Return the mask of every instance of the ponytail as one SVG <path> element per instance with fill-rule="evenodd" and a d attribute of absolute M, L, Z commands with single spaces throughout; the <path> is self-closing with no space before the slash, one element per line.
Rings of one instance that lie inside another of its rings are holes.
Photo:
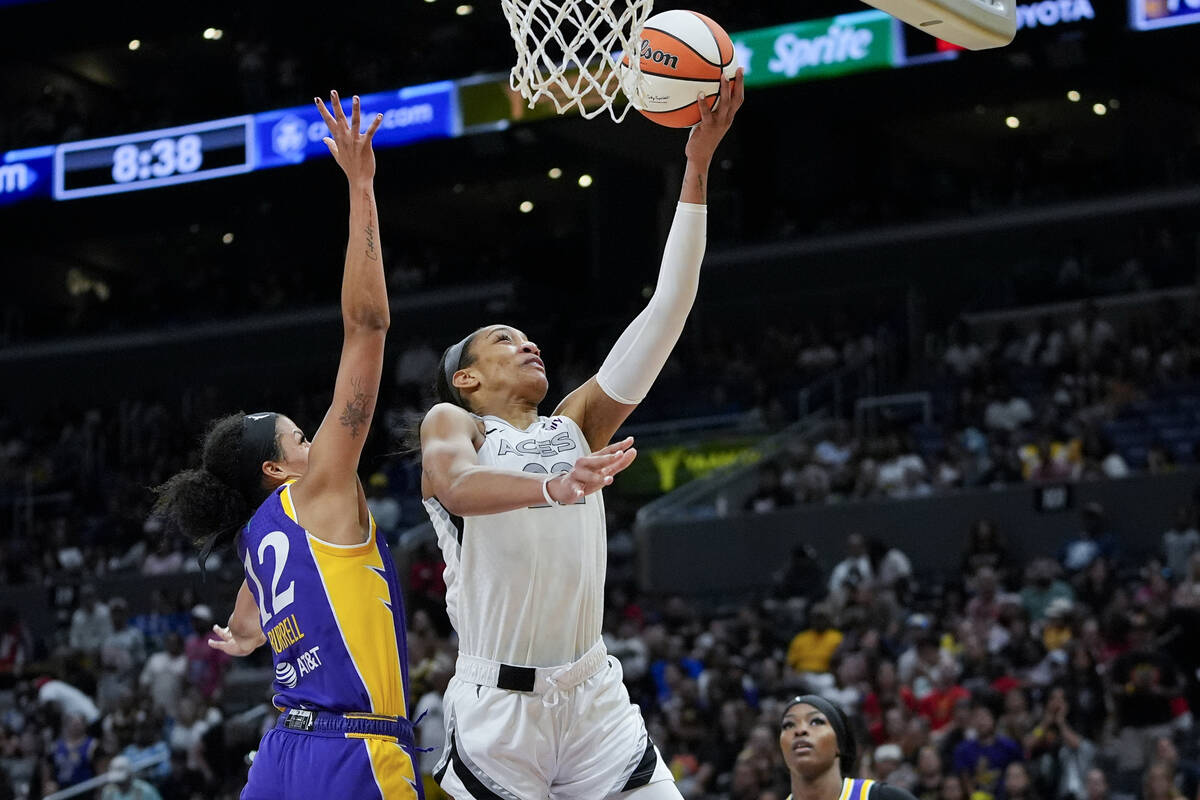
<path fill-rule="evenodd" d="M 181 471 L 153 490 L 156 497 L 154 511 L 173 521 L 181 532 L 190 539 L 199 550 L 198 561 L 203 575 L 208 556 L 228 539 L 236 538 L 237 531 L 246 523 L 270 492 L 264 485 L 261 463 L 281 457 L 278 437 L 266 429 L 267 424 L 274 428 L 276 414 L 249 415 L 239 412 L 211 422 L 203 440 L 201 468 Z"/>

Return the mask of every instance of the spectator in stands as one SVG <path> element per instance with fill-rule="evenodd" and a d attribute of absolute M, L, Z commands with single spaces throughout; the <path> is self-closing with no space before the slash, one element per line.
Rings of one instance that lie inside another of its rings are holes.
<path fill-rule="evenodd" d="M 785 489 L 781 484 L 781 474 L 778 466 L 773 463 L 765 463 L 758 470 L 758 484 L 754 493 L 747 498 L 743 506 L 743 510 L 755 513 L 765 513 L 793 505 L 795 501 L 793 494 Z"/>
<path fill-rule="evenodd" d="M 811 602 L 824 595 L 826 588 L 824 572 L 816 558 L 816 552 L 808 545 L 796 545 L 792 550 L 788 564 L 782 571 L 774 576 L 775 596 L 783 601 L 789 598 L 802 598 Z"/>
<path fill-rule="evenodd" d="M 847 557 L 837 564 L 831 573 L 829 587 L 830 594 L 840 603 L 851 588 L 860 582 L 872 580 L 874 576 L 865 538 L 861 533 L 850 533 L 846 541 Z"/>
<path fill-rule="evenodd" d="M 94 661 L 103 643 L 113 631 L 108 606 L 99 600 L 94 585 L 88 584 L 81 588 L 79 607 L 72 613 L 69 635 L 69 642 L 72 649 L 78 652 L 90 663 Z"/>
<path fill-rule="evenodd" d="M 1033 410 L 1029 402 L 1023 397 L 1014 394 L 1011 384 L 1007 381 L 1001 381 L 994 388 L 992 397 L 985 409 L 984 424 L 989 430 L 1000 431 L 1011 434 L 1021 429 L 1034 419 Z"/>
<path fill-rule="evenodd" d="M 943 777 L 939 800 L 966 800 L 967 796 L 967 790 L 965 782 L 959 775 L 951 774 Z"/>
<path fill-rule="evenodd" d="M 1141 800 L 1187 800 L 1175 784 L 1169 766 L 1160 762 L 1152 762 L 1143 775 Z"/>
<path fill-rule="evenodd" d="M 181 698 L 188 673 L 188 659 L 184 651 L 184 643 L 179 634 L 173 632 L 166 635 L 165 650 L 154 653 L 147 660 L 139 677 L 139 685 L 147 692 L 156 713 L 166 716 L 173 714 Z"/>
<path fill-rule="evenodd" d="M 1023 759 L 1023 751 L 1017 742 L 1007 737 L 997 734 L 994 714 L 986 699 L 975 698 L 972 707 L 972 726 L 976 737 L 964 741 L 954 750 L 953 769 L 964 781 L 973 799 L 981 795 L 994 799 L 1002 789 L 1004 772 L 1009 764 Z"/>
<path fill-rule="evenodd" d="M 1025 583 L 1020 592 L 1021 604 L 1028 614 L 1031 621 L 1036 624 L 1044 619 L 1047 610 L 1054 601 L 1062 599 L 1073 601 L 1076 595 L 1070 585 L 1058 578 L 1060 571 L 1057 563 L 1052 559 L 1043 557 L 1034 559 L 1026 570 Z"/>
<path fill-rule="evenodd" d="M 802 676 L 829 674 L 834 654 L 843 641 L 844 634 L 834 626 L 830 607 L 824 604 L 817 604 L 810 610 L 809 627 L 796 634 L 791 641 L 787 653 L 787 662 L 793 671 Z"/>
<path fill-rule="evenodd" d="M 1076 352 L 1093 359 L 1099 356 L 1110 342 L 1115 341 L 1115 331 L 1112 325 L 1100 317 L 1096 302 L 1089 299 L 1082 304 L 1080 318 L 1071 325 L 1068 335 L 1069 342 Z"/>
<path fill-rule="evenodd" d="M 142 574 L 149 576 L 173 575 L 184 571 L 184 555 L 179 545 L 172 536 L 160 536 L 157 540 L 154 551 L 147 555 L 142 566 Z"/>
<path fill-rule="evenodd" d="M 155 589 L 150 592 L 150 609 L 131 618 L 131 624 L 142 632 L 148 649 L 155 649 L 163 647 L 167 634 L 173 630 L 181 636 L 187 636 L 191 631 L 191 626 L 186 614 L 180 615 L 171 610 L 166 598 L 161 590 Z"/>
<path fill-rule="evenodd" d="M 1082 737 L 1095 741 L 1101 733 L 1106 715 L 1105 690 L 1103 681 L 1088 647 L 1082 641 L 1075 641 L 1068 648 L 1067 671 L 1061 683 L 1067 708 L 1067 720 L 1071 728 L 1079 732 Z"/>
<path fill-rule="evenodd" d="M 62 732 L 51 748 L 51 758 L 53 762 L 54 783 L 59 790 L 68 788 L 91 778 L 95 775 L 95 762 L 98 746 L 97 740 L 87 734 L 85 719 L 79 714 L 65 711 L 61 717 Z"/>
<path fill-rule="evenodd" d="M 1144 755 L 1157 737 L 1168 734 L 1173 716 L 1172 700 L 1180 694 L 1178 670 L 1172 659 L 1155 646 L 1150 621 L 1144 614 L 1136 613 L 1129 616 L 1128 650 L 1116 659 L 1111 668 L 1110 690 L 1117 713 L 1118 769 L 1131 772 L 1142 769 L 1145 763 Z"/>
<path fill-rule="evenodd" d="M 962 379 L 969 377 L 980 368 L 984 360 L 984 353 L 977 343 L 973 342 L 972 331 L 965 321 L 959 319 L 951 328 L 951 344 L 947 349 L 943 357 L 943 361 L 948 368 L 952 376 Z"/>
<path fill-rule="evenodd" d="M 141 764 L 153 761 L 153 766 L 146 767 L 145 773 L 147 777 L 156 782 L 165 779 L 171 772 L 170 747 L 162 735 L 162 719 L 155 715 L 148 715 L 136 725 L 133 742 L 124 748 L 120 754 L 126 757 L 133 763 Z"/>
<path fill-rule="evenodd" d="M 933 670 L 931 688 L 918 702 L 918 712 L 929 721 L 931 730 L 936 734 L 942 733 L 953 722 L 955 711 L 961 702 L 970 700 L 972 694 L 957 682 L 957 668 L 944 663 Z"/>
<path fill-rule="evenodd" d="M 1105 772 L 1096 766 L 1087 771 L 1085 778 L 1084 800 L 1110 800 L 1109 785 Z"/>
<path fill-rule="evenodd" d="M 1025 737 L 1025 748 L 1028 753 L 1036 787 L 1044 798 L 1082 798 L 1085 792 L 1086 775 L 1096 761 L 1098 750 L 1095 744 L 1075 731 L 1069 723 L 1070 711 L 1066 693 L 1060 686 L 1050 691 L 1039 722 Z"/>
<path fill-rule="evenodd" d="M 1176 607 L 1200 610 L 1200 552 L 1192 554 L 1188 561 L 1187 569 L 1182 579 L 1175 589 L 1173 596 L 1173 603 Z"/>
<path fill-rule="evenodd" d="M 378 530 L 390 541 L 394 541 L 401 521 L 401 508 L 399 503 L 389 491 L 389 483 L 387 475 L 382 472 L 375 472 L 369 478 L 366 489 L 368 509 L 375 520 Z"/>
<path fill-rule="evenodd" d="M 1182 506 L 1177 509 L 1172 526 L 1163 535 L 1163 554 L 1166 565 L 1174 579 L 1178 580 L 1187 575 L 1188 561 L 1193 553 L 1200 549 L 1200 530 L 1197 530 L 1195 510 L 1189 506 Z"/>
<path fill-rule="evenodd" d="M 8 606 L 0 608 L 0 690 L 9 689 L 22 675 L 26 665 L 31 657 L 33 645 L 31 634 L 21 620 L 15 608 Z"/>
<path fill-rule="evenodd" d="M 1027 765 L 1021 761 L 1013 761 L 1007 765 L 1003 772 L 1002 789 L 1004 800 L 1040 800 L 1040 796 L 1035 787 Z"/>
<path fill-rule="evenodd" d="M 1174 785 L 1185 798 L 1195 798 L 1200 787 L 1200 765 L 1190 761 L 1184 761 L 1180 759 L 1179 752 L 1174 740 L 1171 736 L 1159 736 L 1154 743 L 1153 760 L 1162 765 L 1170 776 Z"/>
<path fill-rule="evenodd" d="M 904 780 L 906 776 L 897 773 L 903 766 L 902 752 L 900 746 L 896 744 L 886 744 L 875 748 L 872 757 L 872 776 L 876 780 L 905 788 L 910 788 L 912 782 Z"/>
<path fill-rule="evenodd" d="M 216 778 L 205 747 L 205 735 L 215 726 L 221 722 L 222 716 L 219 710 L 215 707 L 206 708 L 203 700 L 197 692 L 191 691 L 182 698 L 174 714 L 174 719 L 168 738 L 168 744 L 173 752 L 180 752 L 186 755 L 188 769 L 199 773 L 210 785 Z"/>
<path fill-rule="evenodd" d="M 1095 558 L 1082 574 L 1076 576 L 1074 581 L 1077 600 L 1091 609 L 1094 613 L 1098 613 L 1110 603 L 1118 589 L 1118 583 L 1113 569 L 1108 561 L 1102 558 Z"/>
<path fill-rule="evenodd" d="M 1082 530 L 1077 536 L 1066 543 L 1060 551 L 1060 562 L 1070 575 L 1076 575 L 1085 570 L 1099 557 L 1111 561 L 1115 555 L 1115 542 L 1109 531 L 1103 508 L 1099 503 L 1092 502 L 1085 505 L 1082 512 Z"/>
<path fill-rule="evenodd" d="M 985 519 L 979 519 L 972 524 L 968 534 L 967 545 L 963 554 L 961 571 L 966 575 L 975 574 L 979 568 L 987 566 L 994 571 L 1002 583 L 1007 581 L 1008 563 L 1008 550 L 992 521 Z"/>
<path fill-rule="evenodd" d="M 193 633 L 186 641 L 184 647 L 188 664 L 188 683 L 197 689 L 206 700 L 212 700 L 220 695 L 224 680 L 224 676 L 233 658 L 226 653 L 208 645 L 209 640 L 220 640 L 219 636 L 213 632 L 213 615 L 207 605 L 199 604 L 192 608 Z"/>
<path fill-rule="evenodd" d="M 97 701 L 102 710 L 110 711 L 114 708 L 118 697 L 124 692 L 133 690 L 137 677 L 137 670 L 147 657 L 142 632 L 128 623 L 127 602 L 122 598 L 114 598 L 109 604 L 113 632 L 105 639 L 99 653 L 100 678 L 97 691 Z"/>
<path fill-rule="evenodd" d="M 1062 331 L 1055 327 L 1053 317 L 1045 313 L 1039 319 L 1037 328 L 1028 334 L 1021 357 L 1022 362 L 1027 366 L 1054 369 L 1062 363 L 1066 345 L 1066 339 Z"/>
<path fill-rule="evenodd" d="M 936 746 L 926 745 L 920 748 L 916 761 L 916 779 L 910 790 L 918 800 L 938 800 L 944 778 L 943 762 Z"/>
<path fill-rule="evenodd" d="M 155 787 L 151 784 L 134 776 L 131 761 L 127 756 L 115 756 L 109 766 L 108 774 L 112 781 L 103 788 L 100 795 L 100 800 L 161 800 L 161 796 Z"/>
<path fill-rule="evenodd" d="M 1152 475 L 1164 475 L 1174 473 L 1178 467 L 1176 459 L 1172 451 L 1162 441 L 1156 441 L 1149 446 L 1147 453 L 1147 471 Z"/>

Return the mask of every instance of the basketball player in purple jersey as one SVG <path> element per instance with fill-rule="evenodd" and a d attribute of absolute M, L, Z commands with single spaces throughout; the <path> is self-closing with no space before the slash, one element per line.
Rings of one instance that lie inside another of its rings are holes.
<path fill-rule="evenodd" d="M 275 666 L 274 703 L 282 712 L 275 727 L 263 737 L 241 798 L 253 800 L 310 796 L 385 799 L 423 797 L 415 769 L 413 730 L 407 716 L 407 658 L 402 600 L 395 566 L 369 512 L 356 470 L 377 400 L 389 315 L 373 184 L 375 161 L 371 142 L 383 115 L 361 133 L 359 97 L 354 97 L 349 121 L 334 91 L 329 112 L 319 98 L 314 100 L 332 135 L 323 139 L 349 181 L 349 238 L 341 292 L 344 342 L 331 406 L 311 444 L 289 417 L 272 412 L 232 415 L 213 422 L 205 438 L 201 469 L 182 472 L 157 489 L 158 508 L 174 518 L 185 533 L 205 542 L 202 559 L 220 539 L 232 534 L 246 575 L 227 626 L 213 626 L 218 636 L 209 645 L 240 657 L 269 642 Z"/>

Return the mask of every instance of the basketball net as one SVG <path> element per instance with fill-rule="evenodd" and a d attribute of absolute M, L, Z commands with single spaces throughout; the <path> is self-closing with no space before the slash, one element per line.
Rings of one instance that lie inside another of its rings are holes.
<path fill-rule="evenodd" d="M 533 108 L 542 98 L 549 98 L 560 115 L 576 107 L 584 118 L 592 118 L 607 110 L 614 121 L 621 122 L 632 103 L 616 108 L 615 101 L 623 93 L 635 104 L 644 96 L 645 87 L 640 68 L 639 44 L 642 28 L 652 9 L 653 0 L 500 0 L 517 53 L 517 62 L 510 73 L 510 84 Z M 628 67 L 621 63 L 622 56 L 627 56 Z"/>

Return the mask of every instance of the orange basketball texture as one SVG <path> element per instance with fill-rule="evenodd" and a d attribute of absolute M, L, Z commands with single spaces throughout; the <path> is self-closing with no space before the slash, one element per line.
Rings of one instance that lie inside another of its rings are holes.
<path fill-rule="evenodd" d="M 714 108 L 719 98 L 720 76 L 723 72 L 729 79 L 734 76 L 737 68 L 733 43 L 722 27 L 705 15 L 685 10 L 671 10 L 651 16 L 644 26 L 640 47 L 640 65 L 646 81 L 646 105 L 637 109 L 650 120 L 668 127 L 690 127 L 700 121 L 700 112 L 697 106 L 698 95 L 702 92 L 709 107 Z"/>

